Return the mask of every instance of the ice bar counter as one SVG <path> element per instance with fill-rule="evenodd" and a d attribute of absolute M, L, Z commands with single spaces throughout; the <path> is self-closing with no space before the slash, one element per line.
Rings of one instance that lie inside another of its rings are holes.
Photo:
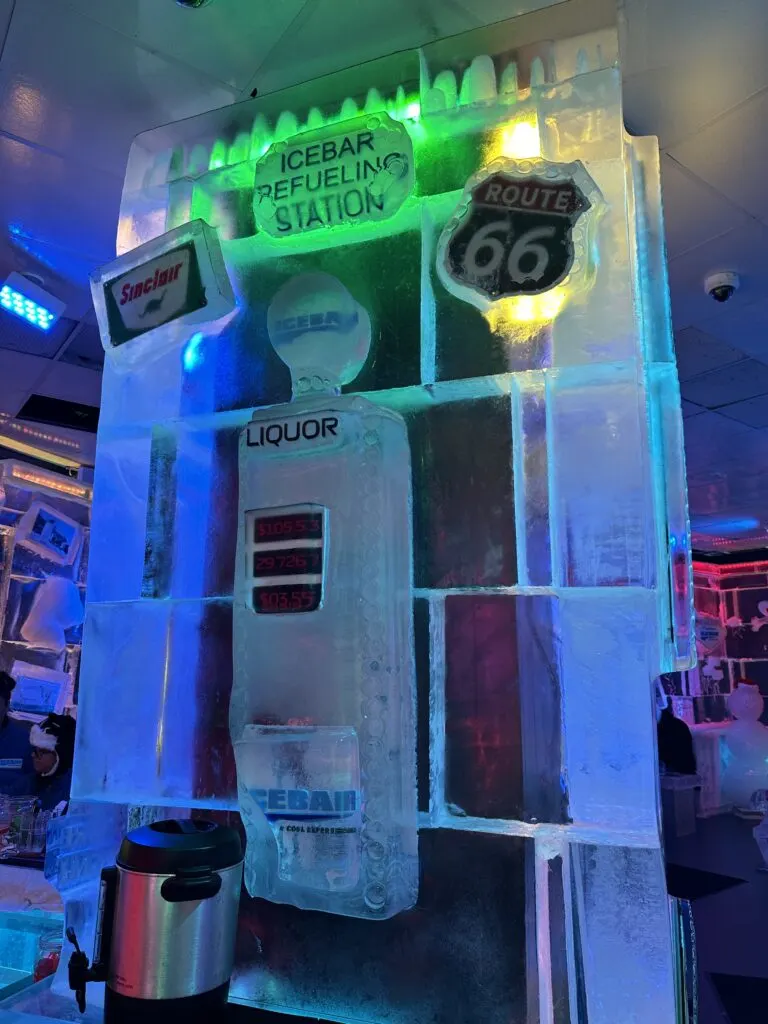
<path fill-rule="evenodd" d="M 132 807 L 146 820 L 189 812 L 243 825 L 247 848 L 230 1001 L 274 1012 L 360 1024 L 673 1023 L 680 1015 L 673 933 L 660 836 L 652 681 L 691 664 L 691 578 L 680 404 L 669 320 L 657 143 L 625 134 L 615 31 L 534 46 L 505 23 L 493 35 L 495 52 L 477 52 L 474 35 L 399 55 L 140 135 L 131 148 L 120 214 L 117 261 L 95 276 L 94 292 L 107 351 L 99 432 L 74 784 L 66 910 L 86 950 L 92 938 L 100 867 L 113 860 Z M 63 967 L 48 995 L 67 999 Z"/>

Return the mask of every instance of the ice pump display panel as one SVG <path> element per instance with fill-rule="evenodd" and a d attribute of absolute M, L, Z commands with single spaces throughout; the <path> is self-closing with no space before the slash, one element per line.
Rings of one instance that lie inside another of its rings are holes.
<path fill-rule="evenodd" d="M 246 571 L 248 575 L 252 610 L 258 614 L 288 614 L 314 611 L 321 606 L 323 591 L 324 546 L 326 536 L 326 510 L 318 506 L 307 505 L 277 509 L 246 511 Z"/>

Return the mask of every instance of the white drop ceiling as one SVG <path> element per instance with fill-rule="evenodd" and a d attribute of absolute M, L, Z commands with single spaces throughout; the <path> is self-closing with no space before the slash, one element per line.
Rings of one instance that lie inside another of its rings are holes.
<path fill-rule="evenodd" d="M 0 326 L 0 412 L 15 414 L 30 391 L 98 403 L 100 344 L 89 310 L 87 275 L 92 268 L 112 258 L 122 179 L 131 138 L 140 131 L 247 97 L 255 87 L 263 93 L 371 58 L 552 4 L 549 0 L 220 0 L 198 11 L 183 10 L 171 0 L 0 0 L 0 281 L 11 269 L 43 274 L 47 287 L 67 301 L 66 320 L 49 339 L 4 317 Z M 670 280 L 683 397 L 692 520 L 699 547 L 722 548 L 768 545 L 768 12 L 767 0 L 620 0 L 626 124 L 634 133 L 660 136 Z M 720 307 L 704 294 L 703 277 L 715 269 L 739 272 L 743 286 L 731 302 Z M 566 0 L 555 7 L 567 19 L 584 0 Z"/>

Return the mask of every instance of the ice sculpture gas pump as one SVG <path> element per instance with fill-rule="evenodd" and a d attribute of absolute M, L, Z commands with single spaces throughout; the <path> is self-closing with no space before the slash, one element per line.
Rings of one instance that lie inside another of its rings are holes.
<path fill-rule="evenodd" d="M 86 921 L 95 913 L 95 855 L 118 845 L 104 823 L 122 805 L 243 817 L 249 843 L 230 996 L 262 1010 L 370 1024 L 675 1021 L 679 1004 L 659 824 L 652 686 L 658 675 L 690 664 L 692 623 L 681 415 L 666 287 L 657 144 L 624 133 L 615 28 L 561 40 L 558 4 L 545 30 L 542 17 L 521 18 L 145 133 L 133 145 L 123 193 L 116 263 L 95 276 L 97 304 L 106 347 L 73 806 L 84 825 L 67 854 Z"/>
<path fill-rule="evenodd" d="M 354 916 L 381 918 L 413 905 L 418 885 L 412 639 L 410 461 L 406 427 L 401 417 L 360 397 L 338 396 L 339 389 L 358 375 L 370 349 L 371 327 L 368 315 L 337 278 L 318 272 L 292 277 L 274 297 L 267 317 L 271 342 L 291 370 L 295 402 L 258 411 L 240 438 L 239 528 L 234 603 L 234 681 L 229 724 L 237 761 L 240 806 L 247 833 L 246 884 L 251 895 Z"/>

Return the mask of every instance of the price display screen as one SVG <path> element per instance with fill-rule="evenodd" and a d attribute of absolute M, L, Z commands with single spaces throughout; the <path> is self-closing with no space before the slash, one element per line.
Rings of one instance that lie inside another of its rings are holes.
<path fill-rule="evenodd" d="M 258 545 L 280 541 L 315 539 L 322 540 L 323 534 L 323 512 L 289 512 L 279 515 L 258 515 L 254 517 L 254 531 L 253 542 Z"/>
<path fill-rule="evenodd" d="M 277 550 L 262 551 L 256 550 L 254 554 L 253 577 L 258 578 L 276 576 L 290 576 L 307 573 L 322 574 L 322 548 L 291 547 Z"/>
<path fill-rule="evenodd" d="M 322 583 L 297 583 L 295 584 L 280 584 L 254 588 L 253 599 L 254 611 L 261 614 L 292 613 L 314 611 L 319 607 L 322 595 Z"/>
<path fill-rule="evenodd" d="M 257 614 L 291 614 L 316 611 L 322 603 L 326 511 L 316 506 L 294 507 L 279 510 L 261 510 L 246 513 L 247 572 L 251 582 L 252 609 Z"/>

